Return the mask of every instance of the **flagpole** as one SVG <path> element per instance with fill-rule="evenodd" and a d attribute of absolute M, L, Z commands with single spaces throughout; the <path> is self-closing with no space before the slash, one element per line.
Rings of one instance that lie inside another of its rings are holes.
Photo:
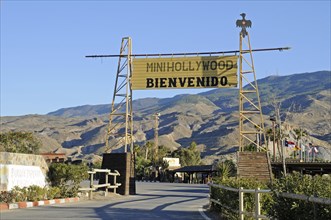
<path fill-rule="evenodd" d="M 286 167 L 285 160 L 284 149 L 284 145 L 281 135 L 282 137 L 282 129 L 281 129 L 282 127 L 280 115 L 280 110 L 278 107 L 277 111 L 278 109 L 277 113 L 279 126 L 279 139 L 280 139 L 279 141 L 281 149 L 282 159 L 283 170 L 283 174 L 286 178 Z"/>
<path fill-rule="evenodd" d="M 300 132 L 300 140 L 299 144 L 300 152 L 300 162 L 302 162 L 302 145 L 301 147 L 302 143 L 302 139 L 301 141 L 302 135 L 302 130 L 299 126 Z"/>

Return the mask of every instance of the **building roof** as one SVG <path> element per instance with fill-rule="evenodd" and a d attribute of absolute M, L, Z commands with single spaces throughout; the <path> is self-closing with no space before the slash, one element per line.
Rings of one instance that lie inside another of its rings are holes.
<path fill-rule="evenodd" d="M 47 155 L 56 156 L 65 156 L 65 153 L 58 153 L 50 152 L 46 152 L 44 153 L 40 153 L 40 155 L 46 155 L 49 156 Z"/>
<path fill-rule="evenodd" d="M 187 166 L 174 170 L 174 172 L 212 172 L 217 170 L 213 169 L 213 165 L 197 165 L 195 166 Z"/>

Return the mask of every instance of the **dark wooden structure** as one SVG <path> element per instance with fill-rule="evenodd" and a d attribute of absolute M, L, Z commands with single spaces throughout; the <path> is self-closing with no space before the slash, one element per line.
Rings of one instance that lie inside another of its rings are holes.
<path fill-rule="evenodd" d="M 285 165 L 287 173 L 291 173 L 295 171 L 304 174 L 316 175 L 331 174 L 331 162 L 308 162 L 290 161 L 286 161 Z M 272 170 L 272 171 L 276 178 L 282 176 L 283 169 L 282 164 L 282 162 L 271 162 Z"/>
<path fill-rule="evenodd" d="M 269 158 L 266 152 L 237 152 L 237 163 L 238 167 L 237 172 L 237 176 L 240 177 L 254 178 L 259 180 L 266 181 L 271 180 L 272 177 L 278 178 L 282 176 L 283 168 L 283 163 L 280 161 L 272 162 L 268 162 Z M 302 174 L 316 175 L 331 174 L 331 162 L 310 162 L 290 161 L 286 160 L 285 165 L 287 173 L 298 172 Z"/>
<path fill-rule="evenodd" d="M 268 161 L 269 160 L 268 155 L 266 152 L 251 152 L 245 151 L 247 152 L 237 152 L 237 175 L 238 177 L 249 178 L 253 178 L 262 181 L 271 181 L 271 167 Z"/>
<path fill-rule="evenodd" d="M 135 168 L 134 163 L 134 155 L 130 153 L 109 153 L 107 154 L 103 154 L 102 166 L 102 170 L 103 169 L 117 170 L 120 174 L 121 175 L 117 177 L 117 182 L 122 184 L 121 185 L 118 189 L 118 193 L 122 195 L 132 195 L 136 194 L 135 175 L 135 171 L 134 173 Z M 99 184 L 103 184 L 105 183 L 105 179 L 104 174 L 100 176 Z M 113 178 L 112 180 L 110 177 L 109 182 L 113 182 Z"/>
<path fill-rule="evenodd" d="M 184 178 L 184 182 L 191 183 L 195 182 L 193 180 L 194 175 L 201 174 L 201 179 L 197 181 L 200 183 L 207 183 L 207 179 L 208 180 L 217 172 L 213 165 L 197 165 L 195 166 L 186 166 L 178 169 L 172 170 L 174 176 L 176 172 L 180 173 L 184 173 L 188 174 L 188 179 Z"/>

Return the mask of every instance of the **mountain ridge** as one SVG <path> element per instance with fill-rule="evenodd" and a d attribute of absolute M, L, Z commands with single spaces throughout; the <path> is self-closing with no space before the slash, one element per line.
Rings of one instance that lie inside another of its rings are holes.
<path fill-rule="evenodd" d="M 234 152 L 238 146 L 238 88 L 232 89 L 216 89 L 196 94 L 185 94 L 163 99 L 157 98 L 148 98 L 133 100 L 135 142 L 141 144 L 154 139 L 154 124 L 152 115 L 157 112 L 161 112 L 159 130 L 159 143 L 168 147 L 173 150 L 179 147 L 186 147 L 194 140 L 202 151 L 203 157 L 212 160 L 229 152 Z M 331 71 L 318 71 L 311 73 L 306 73 L 283 76 L 271 76 L 258 80 L 260 94 L 265 123 L 268 129 L 271 125 L 267 115 L 273 114 L 274 109 L 270 102 L 272 98 L 281 102 L 282 120 L 294 128 L 302 128 L 308 131 L 309 135 L 306 139 L 331 150 Z M 75 157 L 83 157 L 102 153 L 104 149 L 104 140 L 108 122 L 108 116 L 110 109 L 110 104 L 99 105 L 85 105 L 68 108 L 64 108 L 51 112 L 46 115 L 36 115 L 1 117 L 1 131 L 18 130 L 32 131 L 43 140 L 44 149 L 62 151 L 69 155 L 75 155 Z M 114 149 L 115 152 L 122 149 Z"/>
<path fill-rule="evenodd" d="M 261 105 L 264 101 L 264 105 L 270 94 L 274 94 L 276 99 L 280 99 L 300 94 L 302 95 L 307 93 L 314 94 L 322 90 L 331 90 L 331 75 L 330 71 L 316 71 L 318 72 L 299 73 L 290 75 L 282 76 L 273 75 L 257 80 L 261 99 Z M 133 100 L 133 111 L 139 111 L 151 108 L 154 110 L 155 105 L 165 105 L 169 104 L 174 105 L 189 100 L 190 103 L 197 102 L 197 100 L 202 101 L 209 105 L 213 104 L 219 107 L 224 111 L 233 111 L 238 105 L 238 93 L 240 91 L 236 88 L 228 88 L 224 89 L 214 89 L 209 91 L 196 94 L 183 94 L 168 98 L 145 98 Z M 111 106 L 110 104 L 101 104 L 97 105 L 84 105 L 75 107 L 63 108 L 46 114 L 48 115 L 68 117 L 91 116 L 96 115 L 109 114 Z M 282 84 L 283 89 L 279 91 L 279 84 Z M 318 86 L 319 82 L 323 85 Z M 293 87 L 297 87 L 294 91 Z"/>

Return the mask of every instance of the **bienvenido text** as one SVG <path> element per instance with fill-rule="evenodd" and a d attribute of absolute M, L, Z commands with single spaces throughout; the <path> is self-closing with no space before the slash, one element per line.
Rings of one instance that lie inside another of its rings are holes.
<path fill-rule="evenodd" d="M 223 77 L 183 77 L 161 78 L 146 78 L 146 88 L 178 88 L 189 87 L 187 88 L 194 87 L 220 87 L 227 86 L 228 84 L 228 80 L 226 76 L 221 76 Z"/>

